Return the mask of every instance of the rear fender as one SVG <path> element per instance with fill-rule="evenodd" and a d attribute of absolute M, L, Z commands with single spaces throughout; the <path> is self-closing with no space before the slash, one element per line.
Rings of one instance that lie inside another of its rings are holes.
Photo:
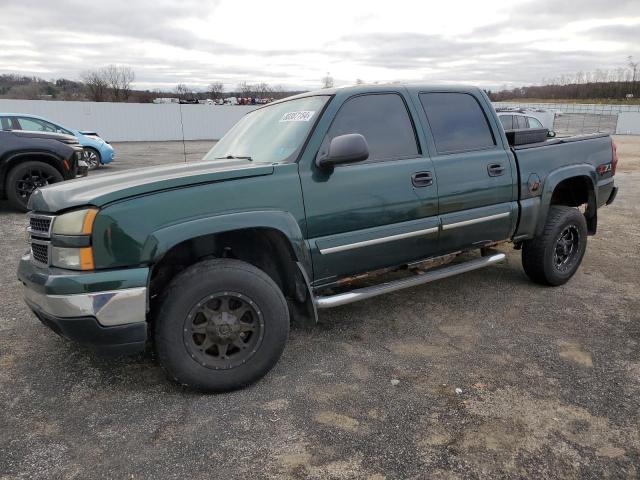
<path fill-rule="evenodd" d="M 597 189 L 595 188 L 597 175 L 594 167 L 589 164 L 579 164 L 561 168 L 550 173 L 544 181 L 536 227 L 535 232 L 536 236 L 542 234 L 553 195 L 556 188 L 562 181 L 575 177 L 582 177 L 588 179 L 589 190 L 588 197 L 587 217 L 593 217 L 595 224 L 595 219 L 596 215 L 595 208 L 597 204 Z"/>

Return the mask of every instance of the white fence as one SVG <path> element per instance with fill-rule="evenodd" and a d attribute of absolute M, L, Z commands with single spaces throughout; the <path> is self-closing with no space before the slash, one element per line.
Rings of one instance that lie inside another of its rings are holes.
<path fill-rule="evenodd" d="M 559 135 L 574 135 L 594 133 L 640 134 L 640 105 L 596 104 L 571 104 L 549 103 L 532 103 L 494 102 L 495 107 L 511 107 L 521 108 L 538 112 L 543 111 L 554 116 L 553 128 Z"/>
<path fill-rule="evenodd" d="M 623 112 L 640 112 L 640 105 L 598 104 L 562 103 L 527 103 L 524 98 L 522 102 L 492 102 L 497 107 L 512 107 L 532 109 L 532 110 L 541 109 L 566 113 L 571 113 L 602 114 L 608 115 Z"/>
<path fill-rule="evenodd" d="M 618 114 L 618 119 L 616 129 L 616 134 L 640 134 L 640 112 L 622 112 Z"/>
<path fill-rule="evenodd" d="M 243 116 L 257 106 L 228 106 L 161 104 L 150 104 L 24 100 L 0 100 L 0 113 L 22 113 L 38 115 L 73 129 L 97 131 L 106 141 L 158 141 L 185 140 L 218 140 Z M 640 134 L 640 105 L 630 105 L 532 104 L 499 102 L 495 106 L 504 106 L 551 110 L 557 112 L 554 129 L 560 133 L 569 135 L 598 132 L 626 134 Z"/>
<path fill-rule="evenodd" d="M 106 140 L 111 142 L 124 141 L 155 141 L 186 140 L 216 140 L 221 138 L 243 115 L 256 108 L 255 106 L 223 106 L 201 105 L 117 103 L 25 100 L 0 100 L 0 113 L 18 113 L 38 115 L 69 128 L 96 131 Z"/>

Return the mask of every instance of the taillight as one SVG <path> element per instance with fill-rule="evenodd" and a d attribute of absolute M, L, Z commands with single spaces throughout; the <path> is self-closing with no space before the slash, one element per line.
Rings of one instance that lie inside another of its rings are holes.
<path fill-rule="evenodd" d="M 615 175 L 618 161 L 617 148 L 617 146 L 614 140 L 612 138 L 611 142 L 612 150 L 612 162 L 611 169 L 612 175 Z"/>

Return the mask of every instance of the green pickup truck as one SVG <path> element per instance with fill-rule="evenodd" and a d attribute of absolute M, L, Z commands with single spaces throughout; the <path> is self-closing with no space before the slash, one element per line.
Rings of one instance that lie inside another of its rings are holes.
<path fill-rule="evenodd" d="M 150 341 L 170 379 L 204 391 L 224 391 L 248 385 L 268 373 L 283 352 L 291 321 L 316 322 L 318 311 L 488 266 L 506 258 L 492 247 L 505 241 L 522 250 L 523 269 L 533 282 L 560 286 L 573 276 L 585 253 L 587 237 L 596 233 L 598 208 L 615 200 L 616 146 L 607 135 L 536 140 L 528 131 L 504 131 L 486 95 L 475 87 L 376 85 L 311 92 L 273 103 L 247 114 L 198 162 L 133 170 L 40 188 L 32 195 L 28 214 L 31 249 L 20 261 L 18 272 L 27 304 L 44 324 L 63 336 L 99 350 L 120 354 L 138 352 Z"/>

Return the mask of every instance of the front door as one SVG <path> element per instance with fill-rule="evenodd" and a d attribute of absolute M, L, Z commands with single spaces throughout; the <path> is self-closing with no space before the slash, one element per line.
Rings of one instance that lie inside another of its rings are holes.
<path fill-rule="evenodd" d="M 422 151 L 405 99 L 398 91 L 354 96 L 342 103 L 320 145 L 321 154 L 327 149 L 332 137 L 350 133 L 361 133 L 368 143 L 370 155 L 367 161 L 336 167 L 330 172 L 320 170 L 312 160 L 299 166 L 307 221 L 307 234 L 312 256 L 316 284 L 329 283 L 337 278 L 422 258 L 437 250 L 438 230 L 436 182 L 431 161 Z"/>
<path fill-rule="evenodd" d="M 419 99 L 425 113 L 432 142 L 432 156 L 435 173 L 438 179 L 439 213 L 441 222 L 440 249 L 442 253 L 507 239 L 513 230 L 517 216 L 517 204 L 515 200 L 516 171 L 511 156 L 505 148 L 498 133 L 498 126 L 494 119 L 490 122 L 482 106 L 483 98 L 472 93 L 435 92 L 419 94 Z"/>

